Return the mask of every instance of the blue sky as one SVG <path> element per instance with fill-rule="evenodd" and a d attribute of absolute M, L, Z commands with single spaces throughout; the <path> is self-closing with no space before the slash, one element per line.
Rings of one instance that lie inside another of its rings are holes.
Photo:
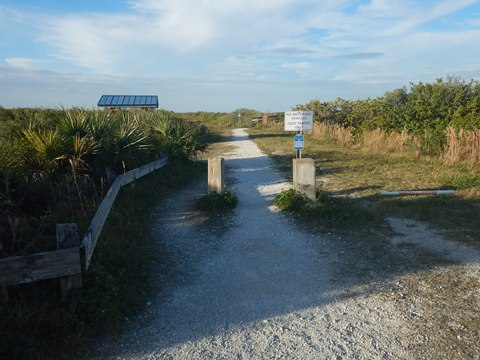
<path fill-rule="evenodd" d="M 380 96 L 386 91 L 421 81 L 431 82 L 438 78 L 456 74 L 467 80 L 480 78 L 480 0 L 244 0 L 105 0 L 89 1 L 21 0 L 0 0 L 0 107 L 42 106 L 46 107 L 75 106 L 94 108 L 101 94 L 158 94 L 161 108 L 177 111 L 230 111 L 243 107 L 266 111 L 286 111 L 295 105 L 315 99 L 330 100 L 338 97 L 353 99 Z"/>

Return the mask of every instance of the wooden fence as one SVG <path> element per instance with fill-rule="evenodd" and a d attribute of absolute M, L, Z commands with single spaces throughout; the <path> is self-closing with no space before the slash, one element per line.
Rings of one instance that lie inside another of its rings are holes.
<path fill-rule="evenodd" d="M 72 287 L 81 287 L 81 273 L 88 270 L 97 242 L 109 213 L 121 187 L 167 165 L 169 159 L 163 158 L 127 172 L 117 177 L 110 188 L 99 206 L 95 215 L 80 244 L 76 224 L 57 224 L 57 250 L 38 253 L 26 256 L 18 256 L 0 259 L 0 286 L 8 286 L 55 278 L 62 278 L 62 291 Z"/>

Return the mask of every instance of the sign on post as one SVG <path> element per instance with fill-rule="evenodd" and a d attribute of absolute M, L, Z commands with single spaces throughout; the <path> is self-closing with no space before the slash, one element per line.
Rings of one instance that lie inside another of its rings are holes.
<path fill-rule="evenodd" d="M 298 134 L 294 136 L 294 146 L 295 150 L 303 150 L 304 148 L 304 136 L 300 134 Z"/>
<path fill-rule="evenodd" d="M 292 111 L 288 112 L 285 112 L 285 116 L 284 129 L 286 131 L 305 131 L 313 129 L 313 111 Z"/>

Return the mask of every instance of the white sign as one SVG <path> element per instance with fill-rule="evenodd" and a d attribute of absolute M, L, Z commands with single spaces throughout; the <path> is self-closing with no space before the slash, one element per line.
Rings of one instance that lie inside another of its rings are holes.
<path fill-rule="evenodd" d="M 300 131 L 311 130 L 313 127 L 313 111 L 291 111 L 289 112 L 285 112 L 285 116 L 284 127 L 285 131 Z"/>

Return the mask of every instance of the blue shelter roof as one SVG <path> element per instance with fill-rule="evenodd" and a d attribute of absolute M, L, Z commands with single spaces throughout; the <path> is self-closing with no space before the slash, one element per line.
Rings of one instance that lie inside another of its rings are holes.
<path fill-rule="evenodd" d="M 115 107 L 128 108 L 134 107 L 153 108 L 158 108 L 158 96 L 148 95 L 102 95 L 100 99 L 97 104 L 97 106 L 102 107 L 107 107 L 111 108 Z"/>

